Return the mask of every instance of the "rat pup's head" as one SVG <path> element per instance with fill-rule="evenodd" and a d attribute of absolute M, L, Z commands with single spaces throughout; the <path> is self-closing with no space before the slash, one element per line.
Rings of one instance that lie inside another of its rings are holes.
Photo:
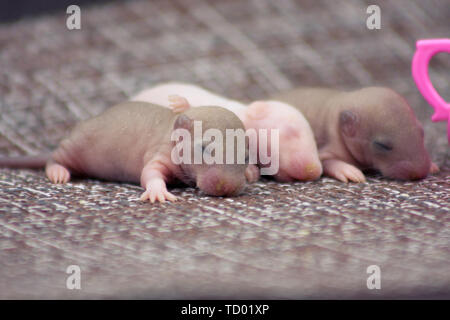
<path fill-rule="evenodd" d="M 414 180 L 426 177 L 430 170 L 430 157 L 424 145 L 424 131 L 422 126 L 415 116 L 413 111 L 404 98 L 391 89 L 375 87 L 369 87 L 354 92 L 343 94 L 345 95 L 339 116 L 339 125 L 341 134 L 350 153 L 361 165 L 379 170 L 386 177 L 403 180 Z"/>
<path fill-rule="evenodd" d="M 279 181 L 287 182 L 297 180 L 315 180 L 319 178 L 322 173 L 322 166 L 319 158 L 316 144 L 312 130 L 308 122 L 300 112 L 291 106 L 285 103 L 277 101 L 255 101 L 248 106 L 246 113 L 246 128 L 254 128 L 258 131 L 261 129 L 268 129 L 267 152 L 271 158 L 278 157 L 279 161 L 279 171 L 273 176 Z M 277 129 L 279 134 L 278 149 L 271 145 L 270 129 Z"/>
<path fill-rule="evenodd" d="M 180 179 L 189 184 L 194 184 L 208 195 L 221 196 L 232 196 L 240 194 L 243 190 L 246 184 L 245 171 L 248 165 L 248 142 L 245 138 L 245 129 L 240 119 L 232 112 L 220 107 L 206 107 L 201 107 L 191 108 L 177 117 L 174 124 L 174 129 L 186 129 L 189 133 L 189 143 L 183 145 L 189 148 L 183 149 L 179 155 L 184 157 L 180 165 L 183 175 Z M 235 140 L 232 147 L 227 145 L 227 129 L 231 129 L 235 133 L 237 129 L 242 133 L 244 138 L 241 145 Z M 233 163 L 227 162 L 227 154 L 233 152 L 234 159 Z M 242 153 L 243 162 L 238 162 L 237 155 L 238 151 Z"/>

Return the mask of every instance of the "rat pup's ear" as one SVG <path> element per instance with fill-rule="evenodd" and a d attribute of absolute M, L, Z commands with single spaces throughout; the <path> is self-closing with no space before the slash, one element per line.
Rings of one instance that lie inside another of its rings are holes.
<path fill-rule="evenodd" d="M 249 117 L 255 120 L 262 119 L 267 116 L 269 107 L 267 103 L 263 101 L 256 101 L 252 103 L 247 107 L 246 113 Z"/>
<path fill-rule="evenodd" d="M 360 122 L 360 118 L 358 114 L 356 112 L 348 110 L 345 110 L 340 113 L 339 118 L 339 125 L 340 129 L 344 135 L 351 137 L 355 135 Z"/>
<path fill-rule="evenodd" d="M 176 118 L 174 125 L 174 129 L 184 128 L 185 129 L 190 130 L 193 126 L 193 120 L 186 115 L 184 114 L 182 114 Z"/>

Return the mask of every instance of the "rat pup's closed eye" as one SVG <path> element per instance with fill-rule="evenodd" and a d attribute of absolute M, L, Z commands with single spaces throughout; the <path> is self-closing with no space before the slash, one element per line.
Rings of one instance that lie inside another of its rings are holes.
<path fill-rule="evenodd" d="M 373 144 L 377 150 L 385 152 L 392 151 L 393 149 L 393 147 L 391 143 L 389 142 L 383 142 L 375 140 L 374 142 L 373 140 Z"/>

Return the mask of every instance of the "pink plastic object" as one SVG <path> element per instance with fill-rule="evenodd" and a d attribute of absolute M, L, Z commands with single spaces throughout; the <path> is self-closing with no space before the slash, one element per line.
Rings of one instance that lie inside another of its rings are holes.
<path fill-rule="evenodd" d="M 440 52 L 446 52 L 450 53 L 450 39 L 428 39 L 426 40 L 419 40 L 416 44 L 416 51 L 412 63 L 412 75 L 420 92 L 430 105 L 434 108 L 435 112 L 430 120 L 435 121 L 441 121 L 448 120 L 448 140 L 450 144 L 450 103 L 448 103 L 437 93 L 430 80 L 428 72 L 428 67 L 430 59 L 436 54 Z"/>

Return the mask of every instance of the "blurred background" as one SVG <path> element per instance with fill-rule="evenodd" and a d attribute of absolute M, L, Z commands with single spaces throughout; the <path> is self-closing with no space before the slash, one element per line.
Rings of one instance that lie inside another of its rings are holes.
<path fill-rule="evenodd" d="M 450 285 L 449 212 L 449 169 L 445 162 L 447 155 L 446 123 L 431 123 L 432 109 L 420 95 L 411 76 L 411 62 L 417 39 L 450 37 L 450 2 L 446 0 L 344 1 L 240 0 L 68 1 L 16 1 L 0 2 L 0 155 L 11 155 L 40 152 L 54 147 L 74 123 L 94 115 L 143 89 L 161 82 L 174 80 L 194 83 L 231 98 L 246 101 L 265 98 L 280 91 L 300 86 L 325 86 L 348 89 L 377 85 L 388 86 L 405 96 L 424 125 L 427 145 L 433 159 L 443 168 L 439 175 L 417 183 L 399 183 L 372 177 L 367 185 L 344 185 L 326 178 L 314 183 L 280 184 L 264 179 L 253 186 L 247 195 L 236 200 L 204 197 L 191 188 L 175 191 L 189 200 L 181 204 L 151 206 L 129 201 L 140 189 L 136 186 L 88 181 L 69 185 L 66 189 L 48 184 L 41 172 L 0 170 L 0 297 L 264 297 L 281 298 L 334 297 L 448 297 Z M 450 102 L 450 55 L 441 53 L 431 61 L 430 72 L 434 87 Z M 80 294 L 60 287 L 66 276 L 64 269 L 71 263 L 81 264 L 89 279 Z M 381 292 L 367 291 L 365 268 L 370 264 L 380 264 L 387 268 L 386 285 Z M 367 7 L 375 3 L 381 8 L 381 30 L 370 30 L 366 27 Z M 76 3 L 81 9 L 81 30 L 68 30 L 66 7 Z"/>
<path fill-rule="evenodd" d="M 299 1 L 287 0 L 275 1 L 199 1 L 195 0 L 175 1 L 78 1 L 81 11 L 81 30 L 68 30 L 66 26 L 68 1 L 19 1 L 2 2 L 1 19 L 3 23 L 0 31 L 1 101 L 3 110 L 18 112 L 31 109 L 40 117 L 34 120 L 53 127 L 98 113 L 106 107 L 158 82 L 176 80 L 196 83 L 230 97 L 245 100 L 261 99 L 276 92 L 298 86 L 328 86 L 351 89 L 371 85 L 389 86 L 406 96 L 421 118 L 428 119 L 432 111 L 420 96 L 410 75 L 410 65 L 416 41 L 421 38 L 449 37 L 449 1 L 379 1 L 381 12 L 381 30 L 369 30 L 366 25 L 368 1 Z M 444 98 L 449 100 L 448 68 L 450 60 L 447 54 L 439 54 L 432 60 L 430 72 L 433 83 Z M 445 125 L 441 125 L 441 134 L 445 135 Z M 28 128 L 38 123 L 27 123 Z M 70 109 L 66 115 L 61 109 Z"/>

